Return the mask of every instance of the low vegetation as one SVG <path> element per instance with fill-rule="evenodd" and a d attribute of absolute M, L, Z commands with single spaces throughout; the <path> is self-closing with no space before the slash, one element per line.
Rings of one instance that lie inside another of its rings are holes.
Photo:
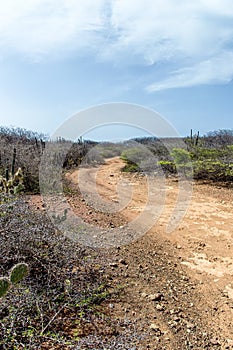
<path fill-rule="evenodd" d="M 35 194 L 40 192 L 39 185 L 39 168 L 42 156 L 47 146 L 53 149 L 54 162 L 61 165 L 66 170 L 79 165 L 83 160 L 90 150 L 97 143 L 90 141 L 83 141 L 81 137 L 77 142 L 68 141 L 61 138 L 54 141 L 49 140 L 47 135 L 37 133 L 20 128 L 14 128 L 0 127 L 0 190 L 7 192 L 13 192 L 18 193 L 23 191 L 25 193 L 33 193 Z M 19 181 L 19 179 L 16 175 L 17 169 L 21 171 L 23 181 Z M 66 150 L 65 155 L 63 150 Z"/>
<path fill-rule="evenodd" d="M 28 273 L 28 265 L 24 263 L 19 263 L 14 266 L 13 267 L 10 273 L 9 277 L 0 277 L 0 298 L 4 296 L 9 290 L 12 284 L 13 285 L 14 285 L 20 282 Z"/>
<path fill-rule="evenodd" d="M 81 337 L 89 334 L 89 329 L 84 325 L 89 324 L 89 328 L 103 320 L 105 316 L 99 305 L 102 301 L 108 298 L 110 294 L 106 286 L 103 269 L 101 272 L 95 252 L 89 249 L 84 249 L 67 239 L 55 229 L 45 214 L 31 210 L 22 198 L 16 198 L 9 194 L 2 194 L 0 206 L 0 248 L 1 252 L 0 261 L 0 307 L 0 349 L 63 349 L 77 343 Z"/>
<path fill-rule="evenodd" d="M 138 140 L 139 145 L 122 152 L 121 157 L 126 163 L 124 170 L 129 172 L 144 171 L 146 162 L 146 169 L 157 173 L 162 171 L 167 175 L 174 175 L 178 174 L 198 180 L 209 180 L 215 182 L 232 183 L 233 179 L 233 130 L 222 130 L 210 133 L 202 137 L 198 134 L 184 139 L 180 146 L 176 139 L 173 140 L 173 145 L 177 143 L 177 147 L 171 147 L 172 139 L 169 145 L 170 151 L 168 151 L 167 142 L 165 139 L 163 147 L 160 140 L 148 139 Z M 141 149 L 141 144 L 147 146 Z"/>
<path fill-rule="evenodd" d="M 47 136 L 22 129 L 1 128 L 0 129 L 0 281 L 0 349 L 65 349 L 77 345 L 81 338 L 90 334 L 94 328 L 97 334 L 98 324 L 102 323 L 102 330 L 108 324 L 111 336 L 115 336 L 114 325 L 99 305 L 114 293 L 108 290 L 104 268 L 100 264 L 93 250 L 82 247 L 66 238 L 56 229 L 43 212 L 33 211 L 26 203 L 27 197 L 18 195 L 39 193 L 39 165 L 48 144 L 53 150 L 54 163 L 60 164 L 64 172 L 81 164 L 102 164 L 105 158 L 119 156 L 126 162 L 123 171 L 164 172 L 168 175 L 185 174 L 198 180 L 203 179 L 232 183 L 233 179 L 233 131 L 217 131 L 204 136 L 192 135 L 184 140 L 174 139 L 158 140 L 154 138 L 137 139 L 118 144 L 100 144 L 80 139 L 75 143 L 61 139 L 49 141 Z M 66 219 L 66 211 L 63 216 L 57 216 L 53 219 L 61 221 Z M 64 148 L 66 153 L 59 151 Z"/>
<path fill-rule="evenodd" d="M 23 129 L 17 128 L 15 129 L 0 127 L 0 190 L 6 193 L 39 193 L 39 168 L 43 154 L 46 149 L 52 150 L 50 157 L 52 154 L 51 164 L 55 164 L 66 170 L 79 166 L 81 164 L 103 164 L 105 158 L 120 156 L 124 160 L 126 164 L 123 170 L 129 172 L 152 172 L 161 173 L 161 171 L 168 175 L 184 174 L 198 180 L 208 180 L 222 182 L 232 182 L 233 176 L 233 130 L 222 130 L 211 132 L 201 137 L 198 133 L 185 138 L 166 138 L 159 140 L 154 137 L 150 137 L 135 139 L 116 144 L 104 142 L 99 144 L 95 142 L 83 140 L 81 137 L 75 142 L 68 141 L 60 138 L 54 141 L 49 141 L 47 136 Z"/>

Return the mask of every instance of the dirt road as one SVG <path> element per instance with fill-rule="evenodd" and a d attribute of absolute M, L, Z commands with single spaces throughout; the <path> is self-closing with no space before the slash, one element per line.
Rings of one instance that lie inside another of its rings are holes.
<path fill-rule="evenodd" d="M 119 284 L 124 286 L 124 296 L 106 306 L 114 318 L 127 320 L 145 335 L 137 344 L 137 349 L 233 349 L 233 209 L 233 199 L 232 190 L 205 184 L 194 184 L 190 203 L 184 217 L 177 228 L 170 234 L 166 233 L 166 227 L 177 204 L 178 184 L 177 179 L 167 179 L 165 183 L 165 200 L 161 211 L 150 230 L 132 243 L 102 252 L 109 276 L 109 289 Z M 110 228 L 122 227 L 128 222 L 132 221 L 143 213 L 148 203 L 148 188 L 147 177 L 122 173 L 123 162 L 118 158 L 107 159 L 106 164 L 99 167 L 82 168 L 69 173 L 67 177 L 72 183 L 73 193 L 69 200 L 74 212 L 93 225 Z M 154 186 L 158 188 L 158 179 L 154 179 Z M 153 215 L 153 209 L 150 205 L 149 215 Z M 115 207 L 118 211 L 113 213 Z"/>

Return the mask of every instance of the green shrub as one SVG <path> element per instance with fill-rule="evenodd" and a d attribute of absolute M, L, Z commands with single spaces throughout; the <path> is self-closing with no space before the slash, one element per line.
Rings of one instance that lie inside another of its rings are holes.
<path fill-rule="evenodd" d="M 157 162 L 158 165 L 161 166 L 161 167 L 164 172 L 164 173 L 169 174 L 169 173 L 174 174 L 177 172 L 176 169 L 175 163 L 171 161 L 163 160 Z"/>
<path fill-rule="evenodd" d="M 140 171 L 140 168 L 135 164 L 127 164 L 123 167 L 122 171 L 125 172 L 136 172 Z"/>
<path fill-rule="evenodd" d="M 191 159 L 190 152 L 187 151 L 187 150 L 179 148 L 173 148 L 171 155 L 174 159 L 175 164 L 178 165 L 184 165 L 188 163 L 190 163 Z"/>
<path fill-rule="evenodd" d="M 140 163 L 144 161 L 146 158 L 151 157 L 151 152 L 148 150 L 143 148 L 137 147 L 139 148 L 135 147 L 126 150 L 121 153 L 121 159 L 130 164 L 138 165 L 139 169 L 140 167 Z"/>

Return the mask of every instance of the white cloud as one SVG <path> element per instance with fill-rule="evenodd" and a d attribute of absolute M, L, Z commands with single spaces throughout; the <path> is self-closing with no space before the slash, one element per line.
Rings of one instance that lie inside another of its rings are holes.
<path fill-rule="evenodd" d="M 217 16 L 221 16 L 232 17 L 233 15 L 233 4 L 232 0 L 201 0 L 200 2 L 200 6 L 202 6 L 202 10 L 208 12 L 206 13 L 211 13 L 217 15 Z"/>
<path fill-rule="evenodd" d="M 198 0 L 191 2 L 184 0 L 175 1 L 171 0 L 157 0 L 152 2 L 148 0 L 132 0 L 124 1 L 119 0 L 113 1 L 112 26 L 119 35 L 109 46 L 104 53 L 108 58 L 120 56 L 133 60 L 135 56 L 143 58 L 145 63 L 149 65 L 155 64 L 153 71 L 154 76 L 160 76 L 159 67 L 156 71 L 156 64 L 163 64 L 163 70 L 166 74 L 165 78 L 161 79 L 147 87 L 147 91 L 157 91 L 163 89 L 192 86 L 203 84 L 217 84 L 231 81 L 233 74 L 233 2 L 229 0 Z"/>
<path fill-rule="evenodd" d="M 125 65 L 134 63 L 148 66 L 159 63 L 165 64 L 168 77 L 150 86 L 147 90 L 154 91 L 161 89 L 217 82 L 226 82 L 230 80 L 232 75 L 232 66 L 233 18 L 233 0 L 198 0 L 194 1 L 180 0 L 77 0 L 8 0 L 7 2 L 0 0 L 0 49 L 3 55 L 15 53 L 37 60 L 44 59 L 52 59 L 68 54 L 77 55 L 88 52 L 103 60 Z M 217 61 L 223 61 L 227 68 L 218 70 L 214 69 Z M 172 72 L 176 66 L 176 71 Z M 190 82 L 185 84 L 185 80 Z"/>
<path fill-rule="evenodd" d="M 70 1 L 62 0 L 16 0 L 14 1 L 10 0 L 7 2 L 0 1 L 0 45 L 2 53 L 17 52 L 32 57 L 54 56 L 58 52 L 69 50 L 80 50 L 90 47 L 95 44 L 96 36 L 96 31 L 103 27 L 103 12 L 104 0 L 95 0 L 95 2 L 88 0 Z"/>
<path fill-rule="evenodd" d="M 228 10 L 228 1 L 222 2 L 215 0 L 215 5 L 213 9 L 207 0 L 197 0 L 194 2 L 188 2 L 185 0 L 173 1 L 175 0 L 157 0 L 152 2 L 151 0 L 116 0 L 112 2 L 112 16 L 111 21 L 113 33 L 117 34 L 106 49 L 107 53 L 111 57 L 116 54 L 126 56 L 132 53 L 142 55 L 148 63 L 155 63 L 162 60 L 179 59 L 186 57 L 206 57 L 207 53 L 212 54 L 225 45 L 227 41 L 233 37 L 233 27 L 232 23 L 228 24 L 224 23 L 225 15 L 216 16 L 217 7 Z"/>
<path fill-rule="evenodd" d="M 174 88 L 179 88 L 195 86 L 206 84 L 222 84 L 230 82 L 233 78 L 233 52 L 225 52 L 217 57 L 202 62 L 191 67 L 186 67 L 173 72 L 169 77 L 165 79 L 154 84 L 149 85 L 146 89 L 149 92 L 154 92 Z"/>

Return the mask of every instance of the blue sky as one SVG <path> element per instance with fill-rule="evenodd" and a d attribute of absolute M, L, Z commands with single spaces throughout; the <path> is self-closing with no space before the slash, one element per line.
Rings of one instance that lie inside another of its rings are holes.
<path fill-rule="evenodd" d="M 0 125 L 17 126 L 51 134 L 68 118 L 78 112 L 96 105 L 113 102 L 123 102 L 137 104 L 155 110 L 167 119 L 182 136 L 188 135 L 191 128 L 202 133 L 222 128 L 232 130 L 233 98 L 233 0 L 198 0 L 194 1 L 180 0 L 39 0 L 0 0 Z M 125 137 L 141 135 L 142 131 L 120 128 L 109 127 L 96 131 L 96 138 L 104 139 L 109 138 Z M 95 132 L 90 135 L 95 138 Z"/>

